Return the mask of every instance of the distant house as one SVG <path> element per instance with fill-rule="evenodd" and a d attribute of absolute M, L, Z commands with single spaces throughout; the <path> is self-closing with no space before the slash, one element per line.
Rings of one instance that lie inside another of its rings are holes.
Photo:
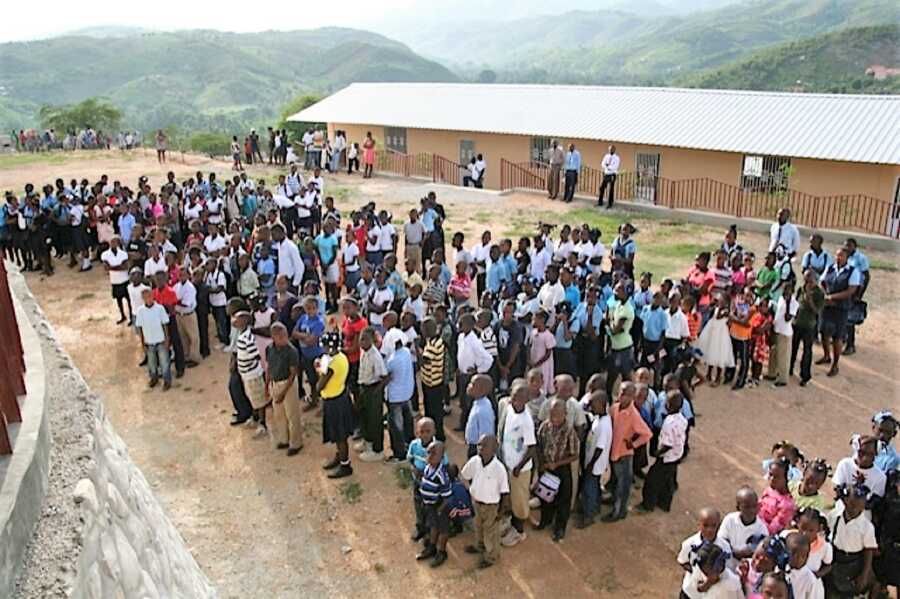
<path fill-rule="evenodd" d="M 336 128 L 347 132 L 349 142 L 361 142 L 370 130 L 381 148 L 409 154 L 433 153 L 463 164 L 475 153 L 483 153 L 487 161 L 486 188 L 500 187 L 500 158 L 516 163 L 545 160 L 551 139 L 578 145 L 584 164 L 597 169 L 609 143 L 615 143 L 621 158 L 621 169 L 676 181 L 703 177 L 742 188 L 762 185 L 794 190 L 813 196 L 860 194 L 886 202 L 896 202 L 900 167 L 900 96 L 809 94 L 722 90 L 577 86 L 421 83 L 355 83 L 294 115 L 289 120 L 328 123 L 329 136 Z"/>
<path fill-rule="evenodd" d="M 900 76 L 900 68 L 893 68 L 880 65 L 871 65 L 866 70 L 866 75 L 872 77 L 876 80 L 884 80 L 891 77 Z"/>

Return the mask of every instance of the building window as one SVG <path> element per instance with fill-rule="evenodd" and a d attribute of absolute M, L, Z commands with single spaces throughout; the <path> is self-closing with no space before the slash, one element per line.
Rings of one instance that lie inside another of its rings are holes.
<path fill-rule="evenodd" d="M 406 128 L 394 127 L 385 127 L 385 146 L 390 150 L 401 153 L 407 153 L 407 142 L 406 144 L 407 133 Z"/>
<path fill-rule="evenodd" d="M 460 140 L 459 145 L 459 164 L 464 165 L 468 164 L 476 155 L 475 142 L 471 140 Z"/>
<path fill-rule="evenodd" d="M 552 139 L 548 137 L 532 137 L 530 144 L 530 160 L 536 162 L 541 162 L 548 163 L 550 159 L 550 155 L 552 148 Z"/>
<path fill-rule="evenodd" d="M 741 179 L 741 187 L 745 190 L 767 192 L 786 191 L 789 187 L 789 179 L 791 172 L 791 161 L 788 157 L 753 155 L 744 155 Z"/>

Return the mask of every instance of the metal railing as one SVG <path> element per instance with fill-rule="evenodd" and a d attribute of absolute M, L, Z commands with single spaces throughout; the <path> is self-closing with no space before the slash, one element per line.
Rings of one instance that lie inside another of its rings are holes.
<path fill-rule="evenodd" d="M 457 186 L 462 185 L 463 178 L 466 171 L 465 167 L 456 162 L 435 154 L 433 155 L 432 172 L 432 180 L 436 183 L 443 183 Z"/>
<path fill-rule="evenodd" d="M 434 160 L 434 154 L 429 153 L 407 154 L 388 149 L 376 151 L 375 164 L 375 171 L 384 172 L 401 176 L 429 179 L 433 180 L 434 174 L 433 168 Z"/>
<path fill-rule="evenodd" d="M 24 379 L 25 367 L 24 356 L 9 284 L 5 263 L 0 259 L 0 346 L 2 350 L 0 354 L 0 455 L 12 453 L 12 447 L 8 433 L 8 425 L 22 421 L 18 398 L 25 395 L 25 384 Z"/>

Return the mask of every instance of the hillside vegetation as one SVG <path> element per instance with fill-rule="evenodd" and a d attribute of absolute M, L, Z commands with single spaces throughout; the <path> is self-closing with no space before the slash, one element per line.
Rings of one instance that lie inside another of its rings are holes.
<path fill-rule="evenodd" d="M 232 130 L 268 124 L 290 98 L 303 93 L 327 94 L 355 81 L 455 81 L 459 78 L 442 65 L 418 56 L 403 44 L 374 33 L 340 28 L 325 28 L 305 31 L 240 34 L 200 30 L 165 33 L 144 33 L 130 37 L 106 38 L 75 36 L 0 45 L 0 126 L 5 129 L 36 125 L 35 116 L 41 104 L 71 104 L 93 96 L 105 97 L 124 111 L 123 126 L 145 130 L 174 125 L 190 130 Z"/>
<path fill-rule="evenodd" d="M 852 28 L 762 50 L 741 61 L 716 70 L 685 78 L 678 83 L 690 87 L 761 90 L 787 90 L 842 93 L 900 93 L 900 77 L 892 77 L 880 82 L 865 74 L 867 67 L 876 64 L 895 66 L 900 56 L 900 24 L 874 27 Z"/>

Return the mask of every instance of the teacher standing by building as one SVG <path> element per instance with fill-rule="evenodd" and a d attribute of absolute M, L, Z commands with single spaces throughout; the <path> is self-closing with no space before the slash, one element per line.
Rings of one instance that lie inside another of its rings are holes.
<path fill-rule="evenodd" d="M 603 158 L 601 164 L 603 175 L 601 186 L 599 190 L 598 206 L 602 206 L 604 194 L 608 186 L 609 192 L 606 209 L 611 209 L 614 201 L 615 184 L 620 164 L 620 158 L 616 153 L 616 149 L 614 145 L 610 145 L 607 153 Z"/>
<path fill-rule="evenodd" d="M 570 143 L 568 151 L 565 156 L 565 179 L 564 202 L 570 202 L 573 200 L 576 187 L 581 166 L 581 157 L 580 152 L 576 149 L 574 144 Z"/>
<path fill-rule="evenodd" d="M 549 160 L 550 170 L 548 180 L 548 199 L 556 199 L 558 195 L 560 179 L 560 174 L 564 160 L 564 153 L 563 149 L 556 140 L 553 140 Z"/>

